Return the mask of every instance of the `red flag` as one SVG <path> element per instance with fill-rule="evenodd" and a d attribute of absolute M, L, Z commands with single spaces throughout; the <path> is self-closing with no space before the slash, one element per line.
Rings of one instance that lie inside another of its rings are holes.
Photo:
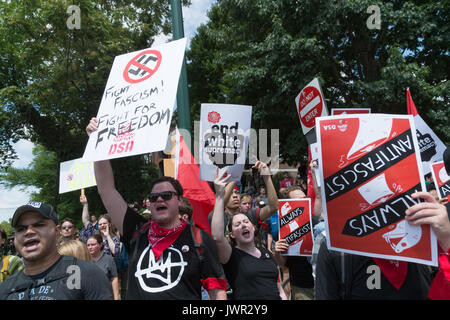
<path fill-rule="evenodd" d="M 189 201 L 193 210 L 193 214 L 192 218 L 195 225 L 196 225 L 211 235 L 210 225 L 208 219 L 209 213 L 213 210 L 215 202 L 215 195 L 206 181 L 200 180 L 199 168 L 193 156 L 182 137 L 177 130 L 177 146 L 175 170 L 175 176 L 182 186 L 184 191 L 184 195 Z"/>
<path fill-rule="evenodd" d="M 412 99 L 409 88 L 407 90 L 407 113 L 414 116 L 418 115 L 418 112 Z"/>

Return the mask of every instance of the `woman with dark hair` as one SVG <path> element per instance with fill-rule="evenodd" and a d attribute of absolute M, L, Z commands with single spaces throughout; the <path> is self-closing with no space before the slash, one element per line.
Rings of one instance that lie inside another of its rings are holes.
<path fill-rule="evenodd" d="M 215 240 L 218 252 L 219 260 L 223 264 L 226 277 L 230 284 L 233 291 L 233 297 L 237 300 L 272 300 L 287 299 L 283 289 L 278 281 L 278 270 L 277 265 L 270 252 L 263 247 L 259 248 L 255 246 L 254 235 L 255 227 L 247 215 L 240 213 L 232 215 L 229 222 L 229 234 L 232 244 L 226 238 L 224 232 L 224 202 L 225 188 L 230 176 L 224 172 L 219 177 L 217 169 L 214 182 L 216 193 L 216 200 L 211 227 L 213 239 Z"/>
<path fill-rule="evenodd" d="M 109 255 L 104 252 L 103 240 L 101 234 L 94 234 L 88 238 L 87 243 L 87 247 L 89 252 L 91 256 L 91 261 L 101 268 L 111 282 L 112 287 L 114 296 L 114 300 L 120 300 L 119 285 L 118 278 L 118 274 L 115 262 L 113 257 Z"/>

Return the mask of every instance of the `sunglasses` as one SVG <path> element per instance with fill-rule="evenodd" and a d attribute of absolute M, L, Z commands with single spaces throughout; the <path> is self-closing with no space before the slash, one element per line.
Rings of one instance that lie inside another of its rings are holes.
<path fill-rule="evenodd" d="M 63 230 L 67 229 L 71 229 L 74 227 L 72 226 L 62 226 L 61 229 Z"/>
<path fill-rule="evenodd" d="M 172 199 L 173 195 L 178 195 L 177 193 L 170 191 L 163 191 L 165 192 L 157 193 L 152 193 L 148 195 L 148 198 L 150 202 L 156 202 L 159 197 L 160 197 L 165 201 Z"/>

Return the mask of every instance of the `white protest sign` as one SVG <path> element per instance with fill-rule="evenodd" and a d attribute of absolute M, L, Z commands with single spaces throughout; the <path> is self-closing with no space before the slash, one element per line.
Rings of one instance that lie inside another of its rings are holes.
<path fill-rule="evenodd" d="M 98 129 L 90 135 L 83 157 L 83 161 L 96 161 L 136 155 L 159 151 L 165 148 L 175 102 L 179 78 L 186 45 L 186 37 L 157 47 L 129 53 L 115 57 L 97 115 Z"/>
<path fill-rule="evenodd" d="M 303 133 L 306 134 L 315 127 L 315 118 L 323 116 L 327 116 L 328 114 L 325 101 L 318 79 L 314 78 L 308 85 L 303 88 L 295 99 L 296 106 L 300 121 Z"/>
<path fill-rule="evenodd" d="M 231 181 L 239 181 L 241 177 L 245 164 L 249 141 L 252 109 L 251 106 L 224 104 L 201 104 L 199 151 L 200 173 L 200 180 L 213 181 L 217 166 L 221 170 L 226 170 L 231 176 Z"/>
<path fill-rule="evenodd" d="M 76 159 L 60 163 L 59 190 L 59 194 L 64 193 L 89 187 L 96 185 L 96 182 L 94 173 L 93 162 L 82 162 L 82 158 L 78 158 L 80 159 Z"/>
<path fill-rule="evenodd" d="M 437 161 L 442 161 L 442 156 L 446 148 L 444 144 L 437 136 L 433 131 L 424 121 L 420 115 L 414 116 L 414 121 L 416 128 L 416 133 L 418 141 L 424 174 L 427 174 L 431 172 L 431 164 Z"/>
<path fill-rule="evenodd" d="M 319 159 L 318 144 L 316 143 L 314 143 L 310 145 L 311 157 L 312 160 L 316 160 L 318 161 Z M 319 168 L 315 166 L 314 170 L 317 186 L 320 187 L 320 181 Z M 319 165 L 320 167 L 320 162 Z"/>

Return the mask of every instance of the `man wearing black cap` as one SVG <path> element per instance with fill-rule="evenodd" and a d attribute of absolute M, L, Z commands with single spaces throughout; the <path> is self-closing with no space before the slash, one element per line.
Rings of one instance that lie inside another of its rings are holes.
<path fill-rule="evenodd" d="M 57 247 L 58 235 L 60 228 L 58 224 L 58 215 L 51 205 L 39 202 L 31 202 L 18 208 L 13 215 L 12 224 L 15 230 L 15 240 L 14 245 L 23 258 L 25 266 L 23 270 L 11 277 L 0 285 L 0 300 L 83 300 L 110 299 L 112 295 L 112 288 L 104 273 L 93 263 L 67 256 L 58 255 Z"/>

